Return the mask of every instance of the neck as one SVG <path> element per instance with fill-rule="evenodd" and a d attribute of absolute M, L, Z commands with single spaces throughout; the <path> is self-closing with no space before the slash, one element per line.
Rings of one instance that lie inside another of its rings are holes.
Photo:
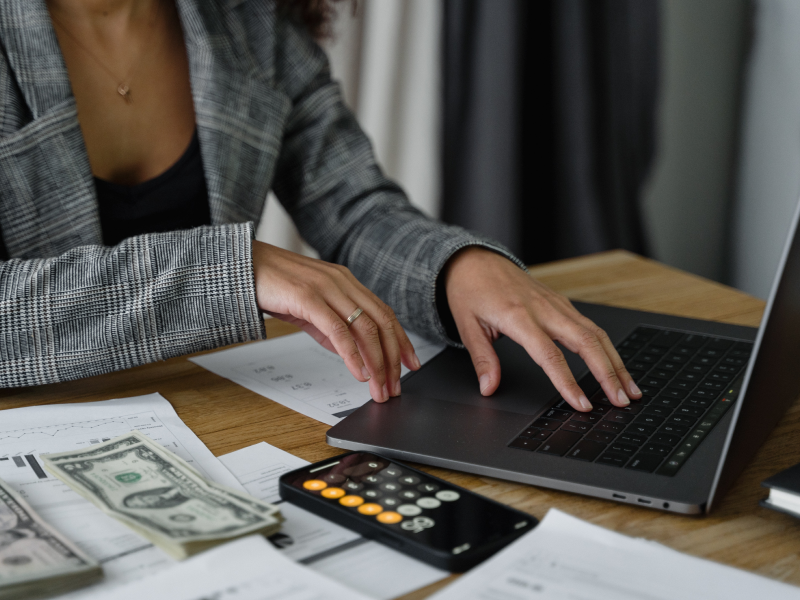
<path fill-rule="evenodd" d="M 49 11 L 59 20 L 65 23 L 82 26 L 124 26 L 147 20 L 154 7 L 161 0 L 46 0 Z"/>

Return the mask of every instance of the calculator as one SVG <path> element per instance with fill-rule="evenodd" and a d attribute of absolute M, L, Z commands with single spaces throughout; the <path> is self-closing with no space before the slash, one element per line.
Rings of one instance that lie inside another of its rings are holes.
<path fill-rule="evenodd" d="M 356 532 L 434 566 L 453 572 L 463 572 L 487 558 L 535 526 L 538 522 L 534 517 L 408 466 L 373 453 L 351 452 L 286 473 L 280 478 L 279 489 L 283 499 Z"/>

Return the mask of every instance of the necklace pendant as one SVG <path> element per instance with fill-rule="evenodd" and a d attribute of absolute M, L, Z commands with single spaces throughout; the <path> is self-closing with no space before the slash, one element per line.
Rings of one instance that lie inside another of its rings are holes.
<path fill-rule="evenodd" d="M 132 104 L 132 99 L 129 86 L 124 84 L 120 84 L 117 89 L 117 91 L 128 104 Z"/>

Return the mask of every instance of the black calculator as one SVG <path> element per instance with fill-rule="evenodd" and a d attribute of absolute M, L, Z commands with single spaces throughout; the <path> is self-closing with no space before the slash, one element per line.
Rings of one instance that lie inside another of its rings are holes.
<path fill-rule="evenodd" d="M 535 526 L 538 522 L 534 517 L 402 464 L 372 453 L 351 452 L 286 473 L 280 479 L 280 494 L 283 499 L 343 526 L 434 566 L 453 572 L 463 572 L 487 558 Z"/>

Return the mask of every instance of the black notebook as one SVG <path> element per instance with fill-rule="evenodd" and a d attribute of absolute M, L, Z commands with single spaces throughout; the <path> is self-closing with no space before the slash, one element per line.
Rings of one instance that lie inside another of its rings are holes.
<path fill-rule="evenodd" d="M 761 506 L 785 513 L 795 517 L 800 518 L 800 464 L 797 464 L 765 480 L 762 485 L 770 489 L 770 496 L 760 502 Z"/>

